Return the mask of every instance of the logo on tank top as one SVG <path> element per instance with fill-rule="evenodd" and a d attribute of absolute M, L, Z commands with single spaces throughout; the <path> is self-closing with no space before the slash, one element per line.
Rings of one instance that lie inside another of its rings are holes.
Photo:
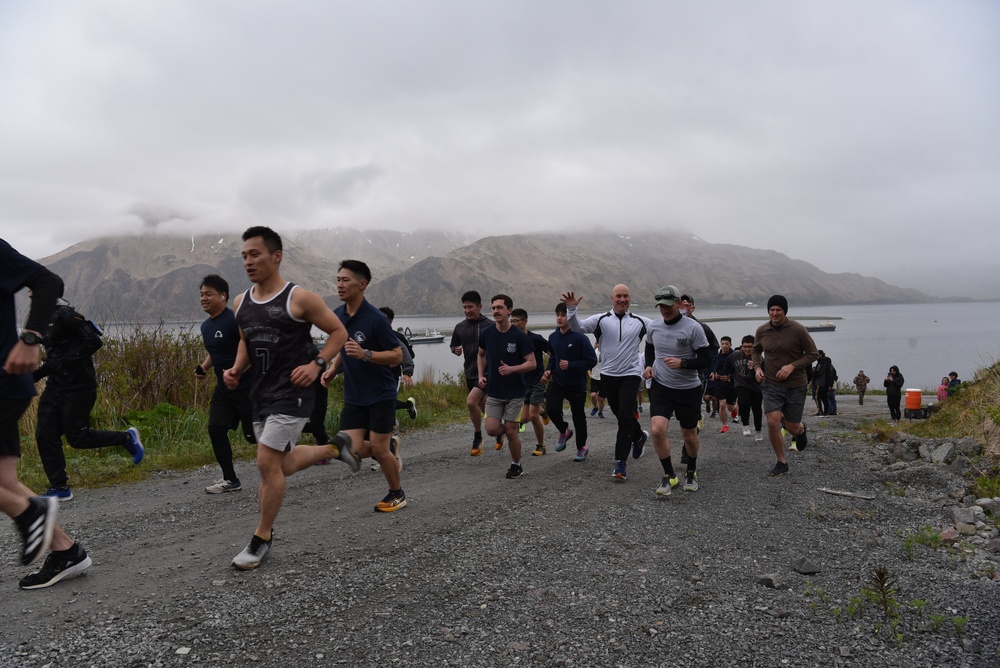
<path fill-rule="evenodd" d="M 272 305 L 265 308 L 268 318 L 276 320 L 281 318 L 285 312 L 284 308 L 281 306 L 274 306 Z"/>

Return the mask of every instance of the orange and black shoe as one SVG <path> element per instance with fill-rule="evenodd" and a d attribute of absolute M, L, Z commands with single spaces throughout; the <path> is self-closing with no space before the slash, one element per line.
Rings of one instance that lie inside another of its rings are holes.
<path fill-rule="evenodd" d="M 401 489 L 394 491 L 390 491 L 380 502 L 376 503 L 374 507 L 375 511 L 388 513 L 401 509 L 407 505 L 405 494 Z"/>

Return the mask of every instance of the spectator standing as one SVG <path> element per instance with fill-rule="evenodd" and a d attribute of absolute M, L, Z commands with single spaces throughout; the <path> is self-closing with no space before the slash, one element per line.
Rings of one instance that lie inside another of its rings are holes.
<path fill-rule="evenodd" d="M 904 378 L 897 365 L 891 366 L 883 384 L 886 391 L 887 401 L 891 417 L 894 422 L 898 422 L 901 418 L 900 405 L 903 383 L 904 385 Z"/>
<path fill-rule="evenodd" d="M 859 370 L 858 374 L 854 378 L 853 382 L 858 392 L 858 401 L 859 405 L 863 405 L 864 396 L 866 392 L 871 379 L 865 374 L 863 370 Z"/>

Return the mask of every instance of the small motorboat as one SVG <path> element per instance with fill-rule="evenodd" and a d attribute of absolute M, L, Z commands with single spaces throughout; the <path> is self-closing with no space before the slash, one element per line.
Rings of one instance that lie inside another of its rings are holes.
<path fill-rule="evenodd" d="M 418 344 L 440 343 L 445 341 L 445 336 L 436 329 L 426 328 L 424 334 L 418 334 L 414 335 L 411 331 L 409 327 L 406 327 L 403 333 L 411 345 Z"/>
<path fill-rule="evenodd" d="M 827 321 L 822 321 L 816 325 L 807 325 L 806 327 L 808 332 L 820 332 L 835 331 L 836 325 L 831 322 Z"/>

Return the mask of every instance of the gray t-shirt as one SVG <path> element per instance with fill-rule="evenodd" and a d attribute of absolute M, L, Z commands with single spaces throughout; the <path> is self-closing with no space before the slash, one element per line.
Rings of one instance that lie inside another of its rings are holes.
<path fill-rule="evenodd" d="M 653 320 L 647 331 L 646 340 L 653 345 L 654 353 L 653 371 L 655 380 L 662 386 L 673 389 L 690 389 L 702 386 L 697 369 L 669 369 L 663 358 L 672 357 L 683 359 L 693 359 L 697 357 L 696 351 L 709 345 L 704 330 L 698 322 L 682 316 L 677 323 L 669 325 L 661 319 Z"/>

